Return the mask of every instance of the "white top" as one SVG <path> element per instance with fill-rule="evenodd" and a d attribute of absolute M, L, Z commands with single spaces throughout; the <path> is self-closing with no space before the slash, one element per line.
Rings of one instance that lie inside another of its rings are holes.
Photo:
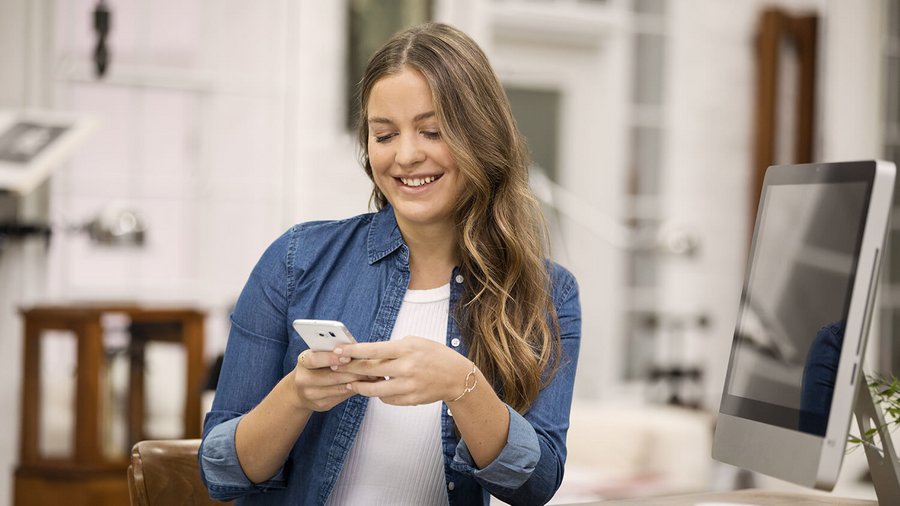
<path fill-rule="evenodd" d="M 365 415 L 353 446 L 328 501 L 328 505 L 447 505 L 448 500 L 444 471 L 440 422 L 441 402 L 416 406 L 394 406 L 386 404 L 377 398 L 371 398 L 368 403 Z M 390 338 L 394 340 L 409 336 L 419 336 L 446 345 L 449 310 L 450 284 L 438 288 L 426 290 L 407 290 Z"/>

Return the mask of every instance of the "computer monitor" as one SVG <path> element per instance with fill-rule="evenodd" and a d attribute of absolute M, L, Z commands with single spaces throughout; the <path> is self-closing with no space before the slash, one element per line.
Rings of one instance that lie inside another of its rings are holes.
<path fill-rule="evenodd" d="M 893 195 L 895 168 L 891 162 L 863 161 L 770 167 L 765 174 L 714 440 L 713 457 L 721 461 L 809 487 L 832 490 L 842 463 L 859 383 L 864 380 L 861 371 Z"/>

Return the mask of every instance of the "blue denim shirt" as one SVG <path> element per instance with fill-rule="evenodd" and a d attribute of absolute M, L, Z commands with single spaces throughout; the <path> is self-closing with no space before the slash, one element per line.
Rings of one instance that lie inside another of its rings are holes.
<path fill-rule="evenodd" d="M 213 407 L 206 417 L 199 457 L 201 475 L 213 498 L 223 500 L 238 498 L 241 505 L 325 504 L 352 446 L 366 409 L 368 398 L 356 395 L 325 412 L 313 413 L 281 469 L 267 482 L 252 484 L 240 468 L 234 442 L 235 430 L 242 416 L 256 406 L 296 364 L 297 357 L 307 346 L 291 329 L 293 319 L 341 320 L 359 342 L 388 341 L 409 281 L 409 252 L 402 238 L 391 206 L 380 211 L 339 221 L 313 222 L 295 225 L 268 248 L 252 272 L 231 316 L 232 325 Z M 553 301 L 558 313 L 562 342 L 561 368 L 523 416 L 511 409 L 508 442 L 494 462 L 479 470 L 456 432 L 451 412 L 442 404 L 441 427 L 445 477 L 450 505 L 488 504 L 490 493 L 509 504 L 545 504 L 561 484 L 566 454 L 566 438 L 581 331 L 580 306 L 575 278 L 560 266 L 550 263 Z M 455 268 L 451 276 L 450 314 L 446 345 L 466 355 L 465 343 L 454 320 L 452 308 L 458 303 L 464 278 Z"/>

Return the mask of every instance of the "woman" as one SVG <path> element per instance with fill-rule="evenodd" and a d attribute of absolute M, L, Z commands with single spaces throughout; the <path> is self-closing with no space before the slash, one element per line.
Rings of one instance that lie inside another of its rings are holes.
<path fill-rule="evenodd" d="M 488 504 L 490 493 L 511 504 L 544 504 L 560 485 L 566 453 L 565 438 L 580 337 L 580 310 L 576 281 L 566 270 L 544 259 L 544 231 L 539 208 L 527 185 L 527 155 L 504 93 L 482 50 L 464 33 L 444 24 L 426 24 L 398 34 L 371 58 L 360 86 L 358 135 L 365 171 L 374 183 L 373 200 L 379 211 L 345 220 L 297 224 L 269 247 L 255 268 L 236 305 L 216 399 L 206 419 L 200 455 L 201 473 L 214 499 L 242 498 L 243 504 Z M 296 318 L 341 320 L 360 342 L 327 352 L 312 352 L 290 328 Z"/>

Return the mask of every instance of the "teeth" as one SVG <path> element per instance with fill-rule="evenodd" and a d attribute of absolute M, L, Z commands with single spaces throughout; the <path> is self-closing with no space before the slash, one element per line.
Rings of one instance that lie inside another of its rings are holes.
<path fill-rule="evenodd" d="M 406 186 L 415 187 L 421 186 L 432 182 L 438 178 L 435 176 L 430 176 L 424 179 L 416 178 L 400 178 L 401 182 Z"/>

